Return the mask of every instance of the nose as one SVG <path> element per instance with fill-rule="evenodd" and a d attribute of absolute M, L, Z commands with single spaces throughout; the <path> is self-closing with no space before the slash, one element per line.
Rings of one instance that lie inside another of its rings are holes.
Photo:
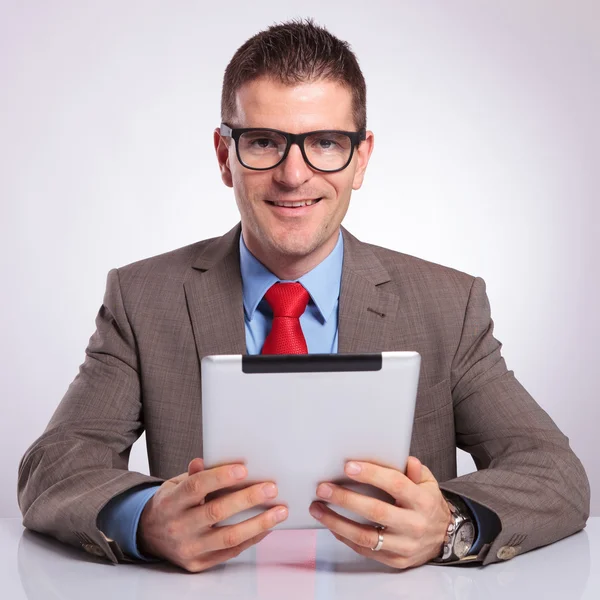
<path fill-rule="evenodd" d="M 308 166 L 303 157 L 300 149 L 297 144 L 292 144 L 286 158 L 275 170 L 274 179 L 283 186 L 290 188 L 298 188 L 312 178 L 314 174 L 313 170 Z"/>

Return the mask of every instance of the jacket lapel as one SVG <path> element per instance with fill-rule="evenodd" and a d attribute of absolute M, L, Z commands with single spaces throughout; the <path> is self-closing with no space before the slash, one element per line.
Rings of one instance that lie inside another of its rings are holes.
<path fill-rule="evenodd" d="M 208 355 L 237 354 L 245 354 L 246 350 L 242 287 L 239 257 L 239 239 L 241 228 L 239 224 L 224 236 L 214 239 L 195 260 L 191 275 L 184 284 L 185 294 L 199 360 Z"/>
<path fill-rule="evenodd" d="M 392 281 L 387 271 L 368 245 L 362 243 L 342 228 L 344 244 L 344 255 L 339 307 L 338 336 L 338 349 L 339 353 L 388 351 L 401 349 L 396 330 L 394 326 L 399 305 L 398 295 L 386 290 L 386 284 Z"/>
<path fill-rule="evenodd" d="M 422 357 L 419 381 L 419 391 L 425 390 L 435 382 L 431 377 L 423 334 L 423 319 L 418 298 L 415 298 L 411 290 L 411 271 L 407 269 L 400 254 L 394 264 L 395 270 L 394 281 L 370 246 L 358 240 L 342 228 L 344 243 L 344 256 L 339 306 L 338 337 L 338 352 L 343 353 L 379 352 L 390 351 L 419 351 Z"/>

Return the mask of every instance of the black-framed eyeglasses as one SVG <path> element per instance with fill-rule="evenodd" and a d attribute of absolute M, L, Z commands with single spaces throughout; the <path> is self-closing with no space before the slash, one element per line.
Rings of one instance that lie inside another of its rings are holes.
<path fill-rule="evenodd" d="M 314 170 L 324 172 L 336 172 L 345 169 L 351 162 L 355 148 L 367 137 L 364 129 L 357 132 L 334 130 L 321 130 L 308 132 L 300 134 L 294 134 L 268 128 L 231 128 L 227 123 L 222 123 L 220 127 L 220 135 L 227 137 L 231 137 L 235 142 L 237 156 L 240 163 L 246 168 L 260 171 L 275 168 L 285 160 L 292 144 L 297 144 L 306 163 Z"/>

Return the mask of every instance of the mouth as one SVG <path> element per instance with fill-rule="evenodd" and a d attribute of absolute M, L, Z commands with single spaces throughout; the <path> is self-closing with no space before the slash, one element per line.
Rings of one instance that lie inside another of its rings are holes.
<path fill-rule="evenodd" d="M 320 202 L 322 198 L 318 198 L 314 199 L 309 199 L 293 201 L 274 201 L 266 200 L 267 203 L 273 206 L 289 209 L 297 209 L 305 207 L 309 207 L 314 205 Z"/>

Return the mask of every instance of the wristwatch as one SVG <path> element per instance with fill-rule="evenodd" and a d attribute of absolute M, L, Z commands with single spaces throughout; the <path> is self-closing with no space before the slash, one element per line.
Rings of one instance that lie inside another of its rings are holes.
<path fill-rule="evenodd" d="M 466 558 L 473 545 L 476 538 L 476 533 L 475 524 L 468 508 L 462 499 L 456 495 L 444 491 L 444 496 L 449 506 L 452 516 L 452 520 L 448 527 L 446 538 L 443 544 L 440 556 L 433 560 L 433 562 L 444 563 L 459 561 Z"/>

